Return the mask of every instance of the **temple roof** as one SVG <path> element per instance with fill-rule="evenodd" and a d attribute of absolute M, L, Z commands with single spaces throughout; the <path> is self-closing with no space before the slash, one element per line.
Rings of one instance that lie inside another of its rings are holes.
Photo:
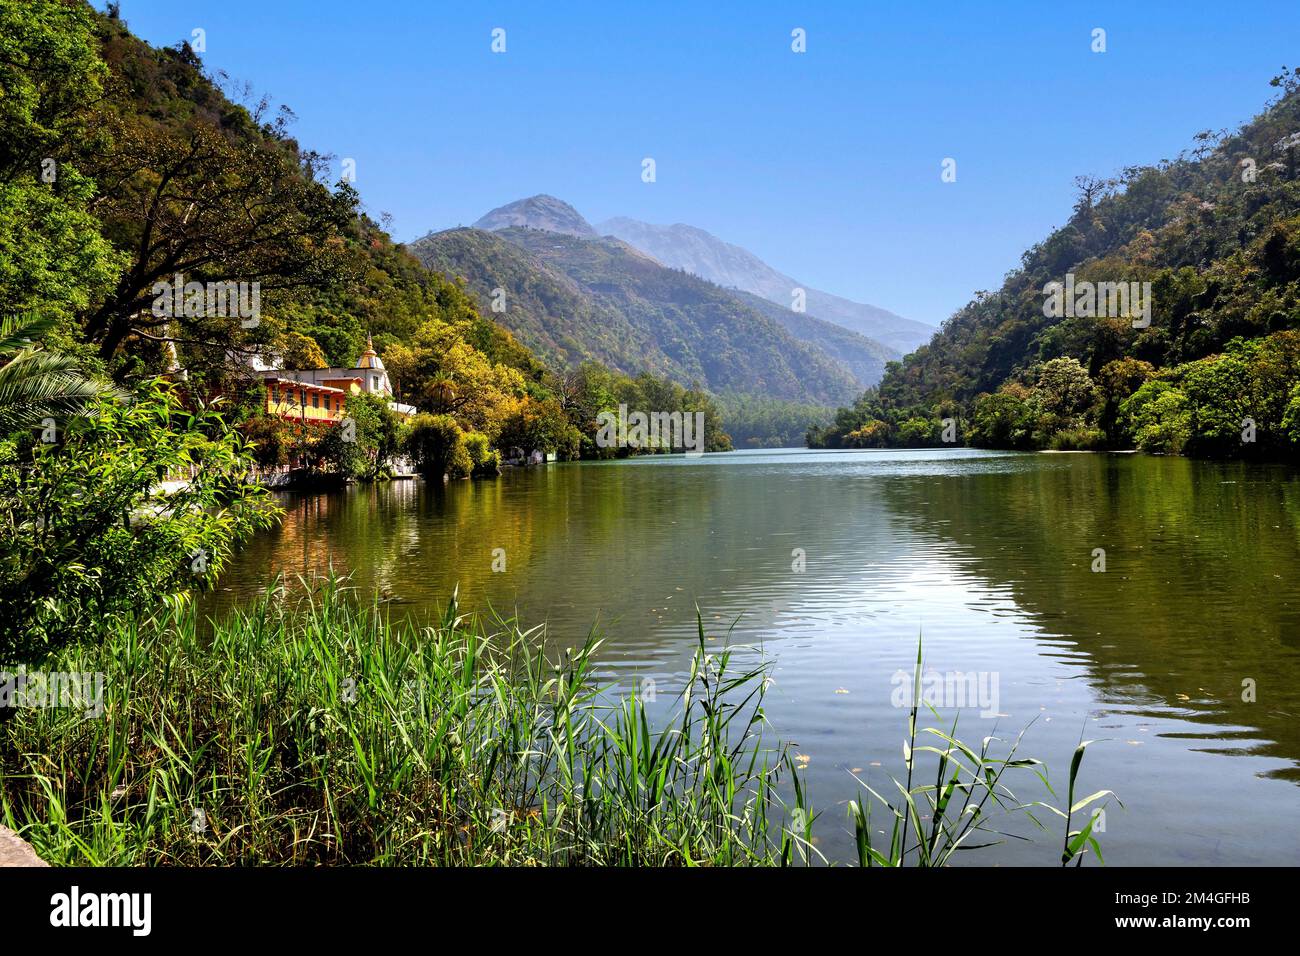
<path fill-rule="evenodd" d="M 384 365 L 373 348 L 373 344 L 370 336 L 368 333 L 366 348 L 359 358 L 355 367 L 359 369 L 367 369 L 384 370 Z"/>

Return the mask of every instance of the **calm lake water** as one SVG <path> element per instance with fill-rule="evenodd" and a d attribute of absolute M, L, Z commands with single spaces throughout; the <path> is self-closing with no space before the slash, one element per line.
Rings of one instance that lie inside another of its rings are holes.
<path fill-rule="evenodd" d="M 357 487 L 336 495 L 286 495 L 284 524 L 254 541 L 227 573 L 208 607 L 217 612 L 262 590 L 275 574 L 336 570 L 419 615 L 443 605 L 457 584 L 463 608 L 489 607 L 547 626 L 556 646 L 577 645 L 594 625 L 607 637 L 600 655 L 606 675 L 631 689 L 652 678 L 661 707 L 679 691 L 696 638 L 695 605 L 713 633 L 760 647 L 774 668 L 767 709 L 771 722 L 800 758 L 817 812 L 818 849 L 834 860 L 853 855 L 845 804 L 859 793 L 851 770 L 885 793 L 890 773 L 901 776 L 906 712 L 894 706 L 895 674 L 910 670 L 923 634 L 927 670 L 974 673 L 987 697 L 961 708 L 958 735 L 976 744 L 988 734 L 1011 737 L 1031 722 L 1020 754 L 1045 760 L 1062 801 L 1071 753 L 1081 736 L 1104 740 L 1088 748 L 1080 793 L 1111 788 L 1124 804 L 1109 803 L 1101 841 L 1109 865 L 1296 864 L 1300 852 L 1300 475 L 1287 468 L 1132 456 L 1022 454 L 973 451 L 817 452 L 799 449 L 607 463 L 559 464 L 509 472 L 496 481 Z M 962 863 L 1052 864 L 1059 859 L 1060 829 L 1051 834 L 958 856 Z M 1048 799 L 1028 772 L 1015 789 L 1021 799 Z M 505 549 L 506 572 L 491 570 L 496 548 Z M 1256 701 L 1243 700 L 1243 681 L 1254 681 Z M 1098 548 L 1105 551 L 1105 573 L 1092 570 Z"/>

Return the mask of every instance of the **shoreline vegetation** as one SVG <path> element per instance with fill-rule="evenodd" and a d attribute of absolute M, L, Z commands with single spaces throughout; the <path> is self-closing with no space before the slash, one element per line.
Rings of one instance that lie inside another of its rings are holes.
<path fill-rule="evenodd" d="M 753 649 L 717 645 L 698 621 L 698 646 L 676 703 L 658 725 L 637 696 L 611 697 L 595 676 L 598 637 L 549 659 L 540 649 L 542 630 L 462 614 L 454 597 L 434 624 L 394 619 L 381 604 L 363 602 L 337 577 L 302 583 L 296 600 L 282 584 L 202 632 L 192 603 L 173 600 L 155 615 L 122 618 L 102 644 L 73 644 L 44 663 L 53 670 L 104 674 L 100 717 L 65 708 L 15 709 L 0 722 L 0 818 L 52 865 L 500 865 L 733 866 L 825 863 L 813 837 L 816 812 L 790 752 L 768 725 L 763 705 L 768 665 L 748 662 Z M 891 798 L 862 780 L 862 797 L 848 808 L 861 866 L 946 865 L 965 846 L 989 845 L 1008 815 L 1022 815 L 1050 834 L 1034 814 L 1047 811 L 1063 825 L 1062 866 L 1100 853 L 1090 820 L 1075 830 L 1070 823 L 1109 790 L 1075 801 L 1075 783 L 1086 742 L 1076 751 L 1063 810 L 1039 761 L 1017 757 L 1018 738 L 998 757 L 993 736 L 975 748 L 960 741 L 953 725 L 921 726 L 920 649 L 904 751 L 905 779 Z M 1010 790 L 1009 777 L 1032 772 L 1054 801 L 1022 800 Z"/>

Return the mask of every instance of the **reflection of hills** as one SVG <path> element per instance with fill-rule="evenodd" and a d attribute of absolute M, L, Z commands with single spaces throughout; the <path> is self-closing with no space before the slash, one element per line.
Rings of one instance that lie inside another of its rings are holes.
<path fill-rule="evenodd" d="M 1300 486 L 1281 468 L 1118 456 L 1074 456 L 1008 475 L 965 474 L 940 481 L 884 483 L 881 494 L 897 518 L 909 521 L 915 535 L 948 540 L 971 554 L 963 569 L 1011 592 L 1026 615 L 1046 631 L 1077 641 L 1089 660 L 1089 679 L 1104 700 L 1121 703 L 1128 711 L 1177 712 L 1186 719 L 1221 728 L 1206 735 L 1221 741 L 1269 739 L 1253 751 L 1300 762 L 1300 598 Z M 1242 702 L 1242 680 L 1257 681 L 1257 703 Z M 1091 572 L 1094 548 L 1105 549 L 1106 573 Z M 1227 742 L 1207 745 L 1210 750 L 1234 748 Z M 1300 768 L 1282 774 L 1300 781 Z"/>

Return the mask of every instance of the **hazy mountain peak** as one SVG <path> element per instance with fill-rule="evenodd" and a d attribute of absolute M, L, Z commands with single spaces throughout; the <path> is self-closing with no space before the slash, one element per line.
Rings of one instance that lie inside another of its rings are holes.
<path fill-rule="evenodd" d="M 585 238 L 597 238 L 597 232 L 574 207 L 555 197 L 543 193 L 525 199 L 521 199 L 493 209 L 473 224 L 474 228 L 490 231 L 497 231 L 512 227 L 530 228 Z"/>

